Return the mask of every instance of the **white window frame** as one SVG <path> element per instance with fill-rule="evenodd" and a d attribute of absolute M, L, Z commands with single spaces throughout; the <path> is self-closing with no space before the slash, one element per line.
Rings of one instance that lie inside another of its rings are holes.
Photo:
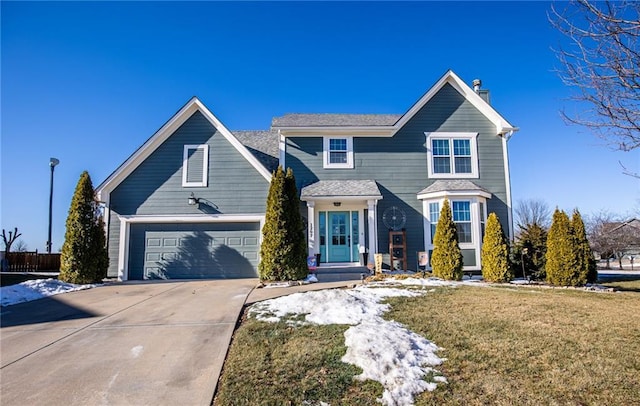
<path fill-rule="evenodd" d="M 464 132 L 425 132 L 426 140 L 428 177 L 433 179 L 470 178 L 479 178 L 477 140 L 478 133 Z M 434 158 L 432 148 L 432 139 L 446 139 L 449 141 L 450 155 L 450 173 L 434 173 Z M 453 144 L 453 139 L 467 139 L 470 141 L 471 159 L 471 173 L 455 173 L 455 160 Z"/>
<path fill-rule="evenodd" d="M 459 245 L 464 246 L 470 244 L 476 245 L 476 235 L 481 234 L 475 232 L 473 219 L 474 219 L 472 206 L 475 202 L 470 199 L 456 199 L 450 201 L 450 204 L 452 219 L 457 228 L 457 224 L 470 224 L 471 237 L 471 241 L 460 241 L 460 233 L 458 233 Z M 467 203 L 469 207 L 469 221 L 456 221 L 455 218 L 454 207 L 454 203 Z M 479 218 L 475 228 L 481 228 L 481 222 Z"/>
<path fill-rule="evenodd" d="M 208 156 L 209 151 L 209 147 L 206 143 L 202 145 L 184 145 L 183 154 L 182 181 L 182 187 L 207 187 L 208 183 L 208 170 L 209 160 Z M 189 152 L 193 150 L 197 150 L 200 149 L 203 151 L 203 160 L 202 177 L 201 181 L 197 182 L 188 182 L 188 164 Z"/>
<path fill-rule="evenodd" d="M 354 169 L 353 148 L 353 137 L 348 136 L 340 137 L 332 137 L 325 136 L 323 139 L 323 169 Z M 330 163 L 330 139 L 346 139 L 347 149 L 346 151 L 347 155 L 347 163 Z"/>
<path fill-rule="evenodd" d="M 430 203 L 439 203 L 439 210 L 441 210 L 445 199 L 448 199 L 450 204 L 450 210 L 453 210 L 453 203 L 455 201 L 459 201 L 470 202 L 471 218 L 471 242 L 459 243 L 460 249 L 475 249 L 476 266 L 464 266 L 463 270 L 479 270 L 481 267 L 481 251 L 482 247 L 481 228 L 481 221 L 484 220 L 486 224 L 487 200 L 491 196 L 485 193 L 466 192 L 458 194 L 454 192 L 438 192 L 433 194 L 423 195 L 419 195 L 418 199 L 422 201 L 423 209 L 423 222 L 424 232 L 425 252 L 432 251 L 435 245 L 431 242 L 433 238 L 431 230 Z M 480 209 L 480 203 L 484 204 L 484 213 Z M 450 213 L 453 217 L 453 211 Z"/>

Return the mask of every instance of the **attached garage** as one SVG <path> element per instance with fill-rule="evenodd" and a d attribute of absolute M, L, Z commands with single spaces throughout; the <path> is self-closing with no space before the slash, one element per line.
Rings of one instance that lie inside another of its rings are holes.
<path fill-rule="evenodd" d="M 260 222 L 157 223 L 130 223 L 129 236 L 128 279 L 132 280 L 153 279 L 205 279 L 256 278 L 259 259 L 260 239 Z"/>

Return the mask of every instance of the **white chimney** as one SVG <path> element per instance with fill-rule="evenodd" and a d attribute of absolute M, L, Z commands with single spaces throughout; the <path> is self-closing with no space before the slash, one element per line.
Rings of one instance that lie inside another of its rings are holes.
<path fill-rule="evenodd" d="M 478 94 L 480 93 L 480 89 L 482 84 L 482 81 L 479 79 L 474 79 L 472 83 L 473 83 L 473 87 L 474 91 Z"/>

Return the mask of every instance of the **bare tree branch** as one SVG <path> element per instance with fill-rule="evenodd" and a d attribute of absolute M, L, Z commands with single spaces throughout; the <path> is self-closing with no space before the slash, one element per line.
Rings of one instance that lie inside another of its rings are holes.
<path fill-rule="evenodd" d="M 626 167 L 623 163 L 619 161 L 619 165 L 622 167 L 623 171 L 622 173 L 629 176 L 640 179 L 640 174 L 636 172 L 633 172 Z"/>
<path fill-rule="evenodd" d="M 10 252 L 12 244 L 21 236 L 21 233 L 18 233 L 18 230 L 16 226 L 13 231 L 9 231 L 7 236 L 6 232 L 3 228 L 2 233 L 2 237 L 5 248 L 5 252 L 8 253 Z"/>
<path fill-rule="evenodd" d="M 569 43 L 554 50 L 561 64 L 558 73 L 564 84 L 577 90 L 569 99 L 577 102 L 580 110 L 572 113 L 562 110 L 561 114 L 567 122 L 587 127 L 616 149 L 627 151 L 640 147 L 640 2 L 635 1 L 597 2 L 590 0 L 572 0 L 560 8 L 553 4 L 548 17 L 552 25 L 569 40 Z"/>
<path fill-rule="evenodd" d="M 638 220 L 632 219 L 628 220 L 624 220 L 619 216 L 613 214 L 607 211 L 602 211 L 589 217 L 586 224 L 589 239 L 592 249 L 607 259 L 607 267 L 609 267 L 609 259 L 614 257 L 618 260 L 620 269 L 622 269 L 622 260 L 626 254 L 640 246 L 640 226 L 638 226 Z"/>
<path fill-rule="evenodd" d="M 545 230 L 549 228 L 551 216 L 551 211 L 548 205 L 544 200 L 536 199 L 524 199 L 517 202 L 514 208 L 516 216 L 516 225 L 520 231 L 526 229 L 530 226 L 535 224 Z"/>

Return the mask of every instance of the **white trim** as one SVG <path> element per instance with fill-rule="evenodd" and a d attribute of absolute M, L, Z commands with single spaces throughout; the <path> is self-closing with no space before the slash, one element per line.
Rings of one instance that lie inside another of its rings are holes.
<path fill-rule="evenodd" d="M 496 134 L 501 135 L 511 131 L 517 131 L 517 128 L 513 126 L 505 119 L 490 105 L 452 71 L 450 70 L 441 77 L 435 85 L 431 87 L 427 93 L 407 111 L 393 127 L 402 128 L 409 120 L 441 90 L 447 82 L 453 87 L 471 103 L 476 108 L 496 126 Z"/>
<path fill-rule="evenodd" d="M 267 169 L 247 149 L 204 105 L 198 98 L 194 97 L 184 106 L 166 123 L 137 150 L 101 184 L 95 189 L 99 197 L 103 193 L 107 194 L 113 190 L 125 179 L 145 160 L 166 140 L 197 111 L 200 111 L 207 119 L 262 176 L 269 182 L 271 181 L 271 175 Z"/>
<path fill-rule="evenodd" d="M 368 218 L 369 244 L 369 254 L 368 263 L 373 264 L 374 262 L 374 254 L 378 253 L 377 214 L 377 200 L 367 200 Z"/>
<path fill-rule="evenodd" d="M 189 223 L 198 224 L 222 222 L 241 222 L 252 223 L 259 222 L 261 231 L 265 221 L 265 216 L 261 215 L 233 215 L 217 214 L 215 215 L 191 215 L 175 216 L 153 215 L 132 215 L 128 216 L 124 215 L 119 216 L 120 222 L 120 234 L 118 256 L 118 280 L 123 281 L 128 280 L 129 250 L 131 224 L 175 223 Z M 262 234 L 260 231 L 259 236 L 259 245 L 261 245 Z"/>
<path fill-rule="evenodd" d="M 286 156 L 286 139 L 284 135 L 282 135 L 280 131 L 278 131 L 279 147 L 279 164 L 282 168 L 286 168 L 286 164 L 285 160 Z"/>
<path fill-rule="evenodd" d="M 435 179 L 448 179 L 479 178 L 477 139 L 479 133 L 475 132 L 425 132 L 426 140 L 427 160 L 428 178 Z M 450 147 L 450 173 L 434 173 L 433 168 L 433 160 L 432 139 L 445 139 L 449 141 Z M 453 143 L 453 139 L 466 139 L 470 140 L 471 159 L 471 173 L 455 173 L 455 161 Z"/>
<path fill-rule="evenodd" d="M 324 136 L 323 139 L 323 169 L 353 169 L 354 167 L 353 137 L 351 136 L 338 137 L 334 136 Z M 346 140 L 346 149 L 347 163 L 330 163 L 330 139 Z"/>
<path fill-rule="evenodd" d="M 480 190 L 456 190 L 452 191 L 443 191 L 426 193 L 422 194 L 418 194 L 417 197 L 420 200 L 426 200 L 424 199 L 432 200 L 440 198 L 454 198 L 463 197 L 478 196 L 486 198 L 491 198 L 493 194 Z"/>
<path fill-rule="evenodd" d="M 200 145 L 184 145 L 183 152 L 182 179 L 182 187 L 207 187 L 208 183 L 209 152 L 209 145 L 205 144 Z M 201 181 L 197 182 L 188 182 L 188 173 L 189 151 L 194 150 L 199 150 L 200 148 L 203 152 L 203 157 L 202 174 Z"/>
<path fill-rule="evenodd" d="M 484 203 L 485 213 L 487 208 L 486 196 L 476 193 L 467 195 L 456 195 L 452 199 L 450 195 L 444 196 L 440 195 L 432 197 L 428 199 L 422 199 L 423 213 L 423 220 L 424 248 L 427 253 L 435 247 L 431 242 L 431 219 L 429 215 L 429 203 L 439 203 L 439 210 L 442 210 L 443 203 L 445 198 L 449 200 L 450 204 L 450 209 L 453 210 L 453 201 L 465 201 L 470 202 L 470 208 L 472 241 L 469 243 L 459 243 L 460 250 L 469 249 L 474 249 L 476 266 L 463 266 L 463 270 L 477 270 L 481 269 L 481 251 L 482 245 L 480 216 L 484 216 L 480 211 L 480 202 Z"/>
<path fill-rule="evenodd" d="M 503 151 L 504 167 L 505 175 L 506 201 L 508 217 L 509 236 L 509 240 L 513 241 L 515 237 L 514 234 L 514 229 L 512 209 L 512 202 L 511 189 L 510 174 L 508 153 L 507 142 L 510 137 L 503 137 L 502 143 Z"/>
<path fill-rule="evenodd" d="M 372 195 L 370 196 L 329 196 L 307 197 L 301 198 L 301 201 L 329 201 L 331 202 L 338 201 L 342 202 L 347 201 L 352 201 L 375 200 L 381 200 L 383 197 L 380 195 Z"/>
<path fill-rule="evenodd" d="M 307 215 L 308 247 L 308 251 L 309 255 L 315 255 L 319 250 L 319 244 L 316 244 L 316 223 L 315 216 L 316 218 L 315 209 L 315 203 L 316 202 L 312 201 L 307 202 Z M 316 265 L 319 266 L 319 264 Z"/>
<path fill-rule="evenodd" d="M 348 126 L 350 127 L 338 126 L 308 127 L 299 126 L 301 127 L 278 127 L 278 131 L 286 137 L 314 137 L 325 136 L 330 133 L 332 138 L 356 137 L 362 137 L 385 138 L 392 137 L 398 130 L 393 126 Z"/>

